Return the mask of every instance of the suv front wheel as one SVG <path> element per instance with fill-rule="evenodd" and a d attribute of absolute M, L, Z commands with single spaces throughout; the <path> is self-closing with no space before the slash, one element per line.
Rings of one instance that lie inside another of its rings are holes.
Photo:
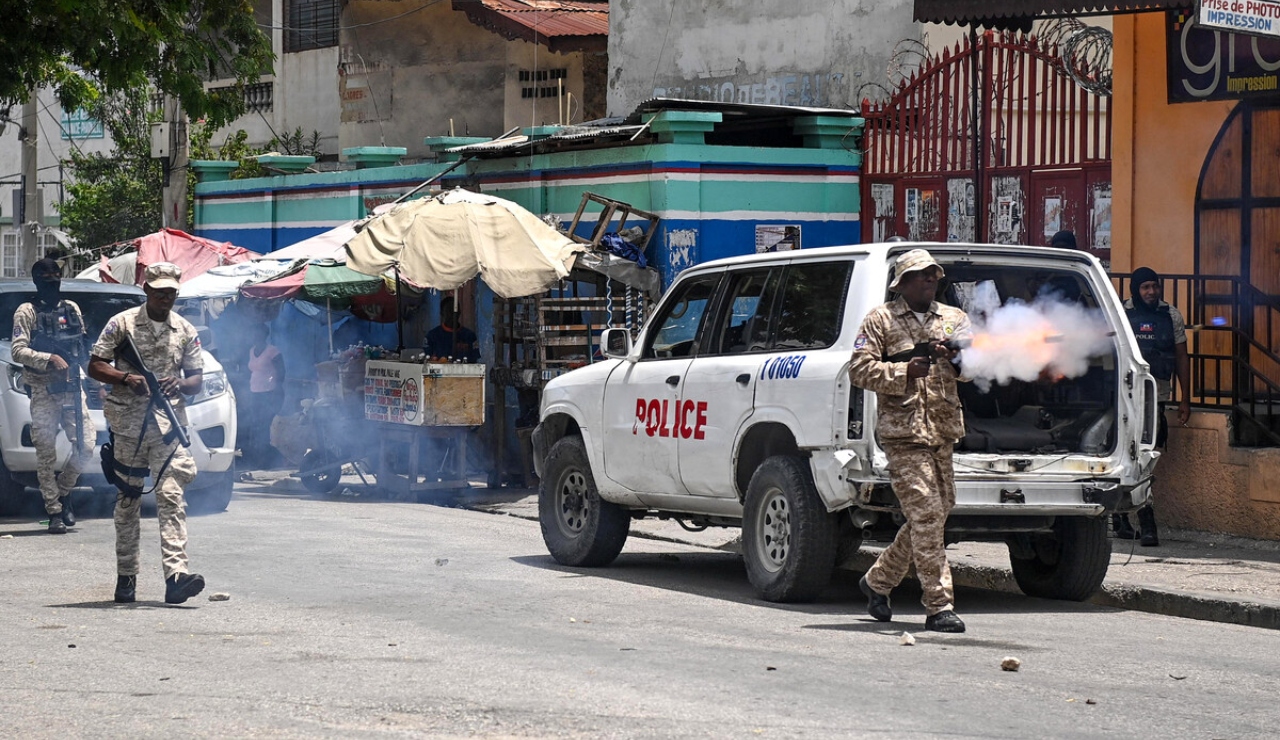
<path fill-rule="evenodd" d="M 829 583 L 835 563 L 837 547 L 837 520 L 822 504 L 807 466 L 803 460 L 795 457 L 775 456 L 767 459 L 757 468 L 750 481 L 745 499 L 742 535 L 744 558 L 749 580 L 765 600 L 773 602 L 810 601 L 817 597 Z"/>
<path fill-rule="evenodd" d="M 563 565 L 587 567 L 603 566 L 612 562 L 621 551 L 629 534 L 630 516 L 625 509 L 602 499 L 598 493 L 583 440 L 578 436 L 569 436 L 557 441 L 546 458 L 539 496 L 539 518 L 544 541 L 555 560 Z"/>

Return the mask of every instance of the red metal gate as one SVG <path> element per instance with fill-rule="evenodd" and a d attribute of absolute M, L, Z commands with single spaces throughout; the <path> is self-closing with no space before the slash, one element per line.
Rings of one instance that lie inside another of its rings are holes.
<path fill-rule="evenodd" d="M 884 104 L 864 104 L 863 240 L 881 241 L 898 234 L 914 240 L 1044 244 L 1059 230 L 1073 230 L 1079 247 L 1109 261 L 1111 240 L 1111 150 L 1110 97 L 1090 93 L 1072 81 L 1054 46 L 1043 45 L 1033 36 L 988 32 L 933 57 Z"/>

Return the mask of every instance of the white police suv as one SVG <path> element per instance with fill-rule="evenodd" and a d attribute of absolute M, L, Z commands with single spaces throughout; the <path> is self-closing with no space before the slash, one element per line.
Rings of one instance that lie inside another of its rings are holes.
<path fill-rule="evenodd" d="M 540 423 L 534 433 L 535 462 L 541 481 L 539 508 L 544 541 L 556 561 L 571 566 L 603 566 L 613 561 L 624 545 L 632 518 L 669 517 L 691 527 L 741 527 L 746 573 L 763 598 L 774 602 L 813 599 L 825 587 L 837 562 L 867 540 L 890 541 L 903 520 L 875 434 L 876 396 L 850 385 L 849 366 L 859 325 L 868 311 L 887 299 L 893 260 L 908 249 L 926 247 L 946 270 L 937 299 L 964 308 L 979 325 L 970 359 L 990 375 L 986 382 L 960 384 L 967 433 L 954 450 L 958 500 L 946 526 L 948 540 L 993 540 L 1007 543 L 1016 580 L 1028 595 L 1083 601 L 1100 586 L 1109 565 L 1108 514 L 1135 510 L 1149 500 L 1158 412 L 1154 385 L 1110 281 L 1098 260 L 1083 252 L 1032 247 L 897 243 L 814 249 L 718 260 L 689 269 L 671 286 L 634 342 L 625 329 L 606 329 L 601 341 L 606 359 L 556 378 L 543 390 Z M 1004 311 L 1025 324 L 1011 335 Z M 1088 317 L 1063 328 L 1061 315 Z M 1060 325 L 1035 323 L 1058 315 Z"/>
<path fill-rule="evenodd" d="M 0 513 L 15 512 L 40 499 L 36 478 L 36 452 L 31 436 L 30 400 L 24 389 L 23 367 L 12 360 L 11 345 L 13 315 L 18 306 L 34 298 L 34 287 L 30 280 L 0 280 L 0 338 L 0 359 L 5 375 L 0 391 Z M 203 349 L 204 380 L 201 392 L 187 401 L 188 428 L 192 442 L 189 451 L 195 459 L 198 475 L 185 491 L 189 509 L 197 514 L 225 511 L 231 499 L 235 478 L 236 413 L 234 396 L 219 362 Z M 91 345 L 107 321 L 118 312 L 144 303 L 145 295 L 139 287 L 64 278 L 60 286 L 63 297 L 80 305 Z M 100 445 L 108 440 L 107 424 L 103 417 L 100 384 L 84 375 L 86 397 Z M 79 480 L 79 487 L 92 488 L 96 495 L 111 496 L 114 491 L 103 476 L 96 451 L 92 461 Z M 57 441 L 59 470 L 68 458 L 72 445 L 61 431 Z"/>

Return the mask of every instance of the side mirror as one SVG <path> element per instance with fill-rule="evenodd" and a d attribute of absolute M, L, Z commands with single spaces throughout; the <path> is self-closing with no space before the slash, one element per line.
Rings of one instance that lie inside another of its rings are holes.
<path fill-rule="evenodd" d="M 629 331 L 624 328 L 610 328 L 604 330 L 601 335 L 602 354 L 607 358 L 624 359 L 630 354 L 632 347 L 632 341 Z"/>

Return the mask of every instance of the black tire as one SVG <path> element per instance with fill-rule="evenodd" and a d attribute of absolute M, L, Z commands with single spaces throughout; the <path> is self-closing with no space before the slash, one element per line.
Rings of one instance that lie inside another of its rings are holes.
<path fill-rule="evenodd" d="M 553 559 L 564 565 L 579 567 L 595 567 L 607 565 L 617 558 L 628 537 L 631 518 L 627 510 L 600 498 L 581 436 L 564 437 L 553 446 L 545 462 L 539 494 L 539 518 L 544 541 Z"/>
<path fill-rule="evenodd" d="M 221 513 L 227 509 L 232 499 L 236 476 L 234 468 L 218 475 L 218 480 L 211 485 L 187 492 L 185 496 L 188 502 L 188 508 L 193 514 L 200 515 Z"/>
<path fill-rule="evenodd" d="M 337 489 L 341 480 L 341 467 L 336 465 L 320 450 L 312 449 L 305 454 L 299 467 L 299 476 L 305 488 L 309 491 L 316 494 L 326 494 L 331 493 Z"/>
<path fill-rule="evenodd" d="M 30 505 L 32 500 L 27 495 L 25 485 L 13 479 L 8 469 L 0 462 L 0 516 L 16 516 L 20 514 Z M 39 509 L 43 513 L 43 504 Z"/>
<path fill-rule="evenodd" d="M 743 554 L 748 577 L 763 599 L 772 602 L 800 602 L 814 600 L 829 584 L 836 560 L 838 523 L 835 515 L 828 513 L 817 492 L 810 471 L 802 458 L 775 456 L 765 460 L 753 474 L 746 494 L 742 532 Z"/>
<path fill-rule="evenodd" d="M 1108 517 L 1057 517 L 1051 534 L 1018 535 L 1026 540 L 1010 543 L 1010 559 L 1013 575 L 1023 593 L 1029 596 L 1071 601 L 1084 601 L 1094 594 L 1102 584 L 1110 564 L 1111 546 L 1107 536 Z"/>

